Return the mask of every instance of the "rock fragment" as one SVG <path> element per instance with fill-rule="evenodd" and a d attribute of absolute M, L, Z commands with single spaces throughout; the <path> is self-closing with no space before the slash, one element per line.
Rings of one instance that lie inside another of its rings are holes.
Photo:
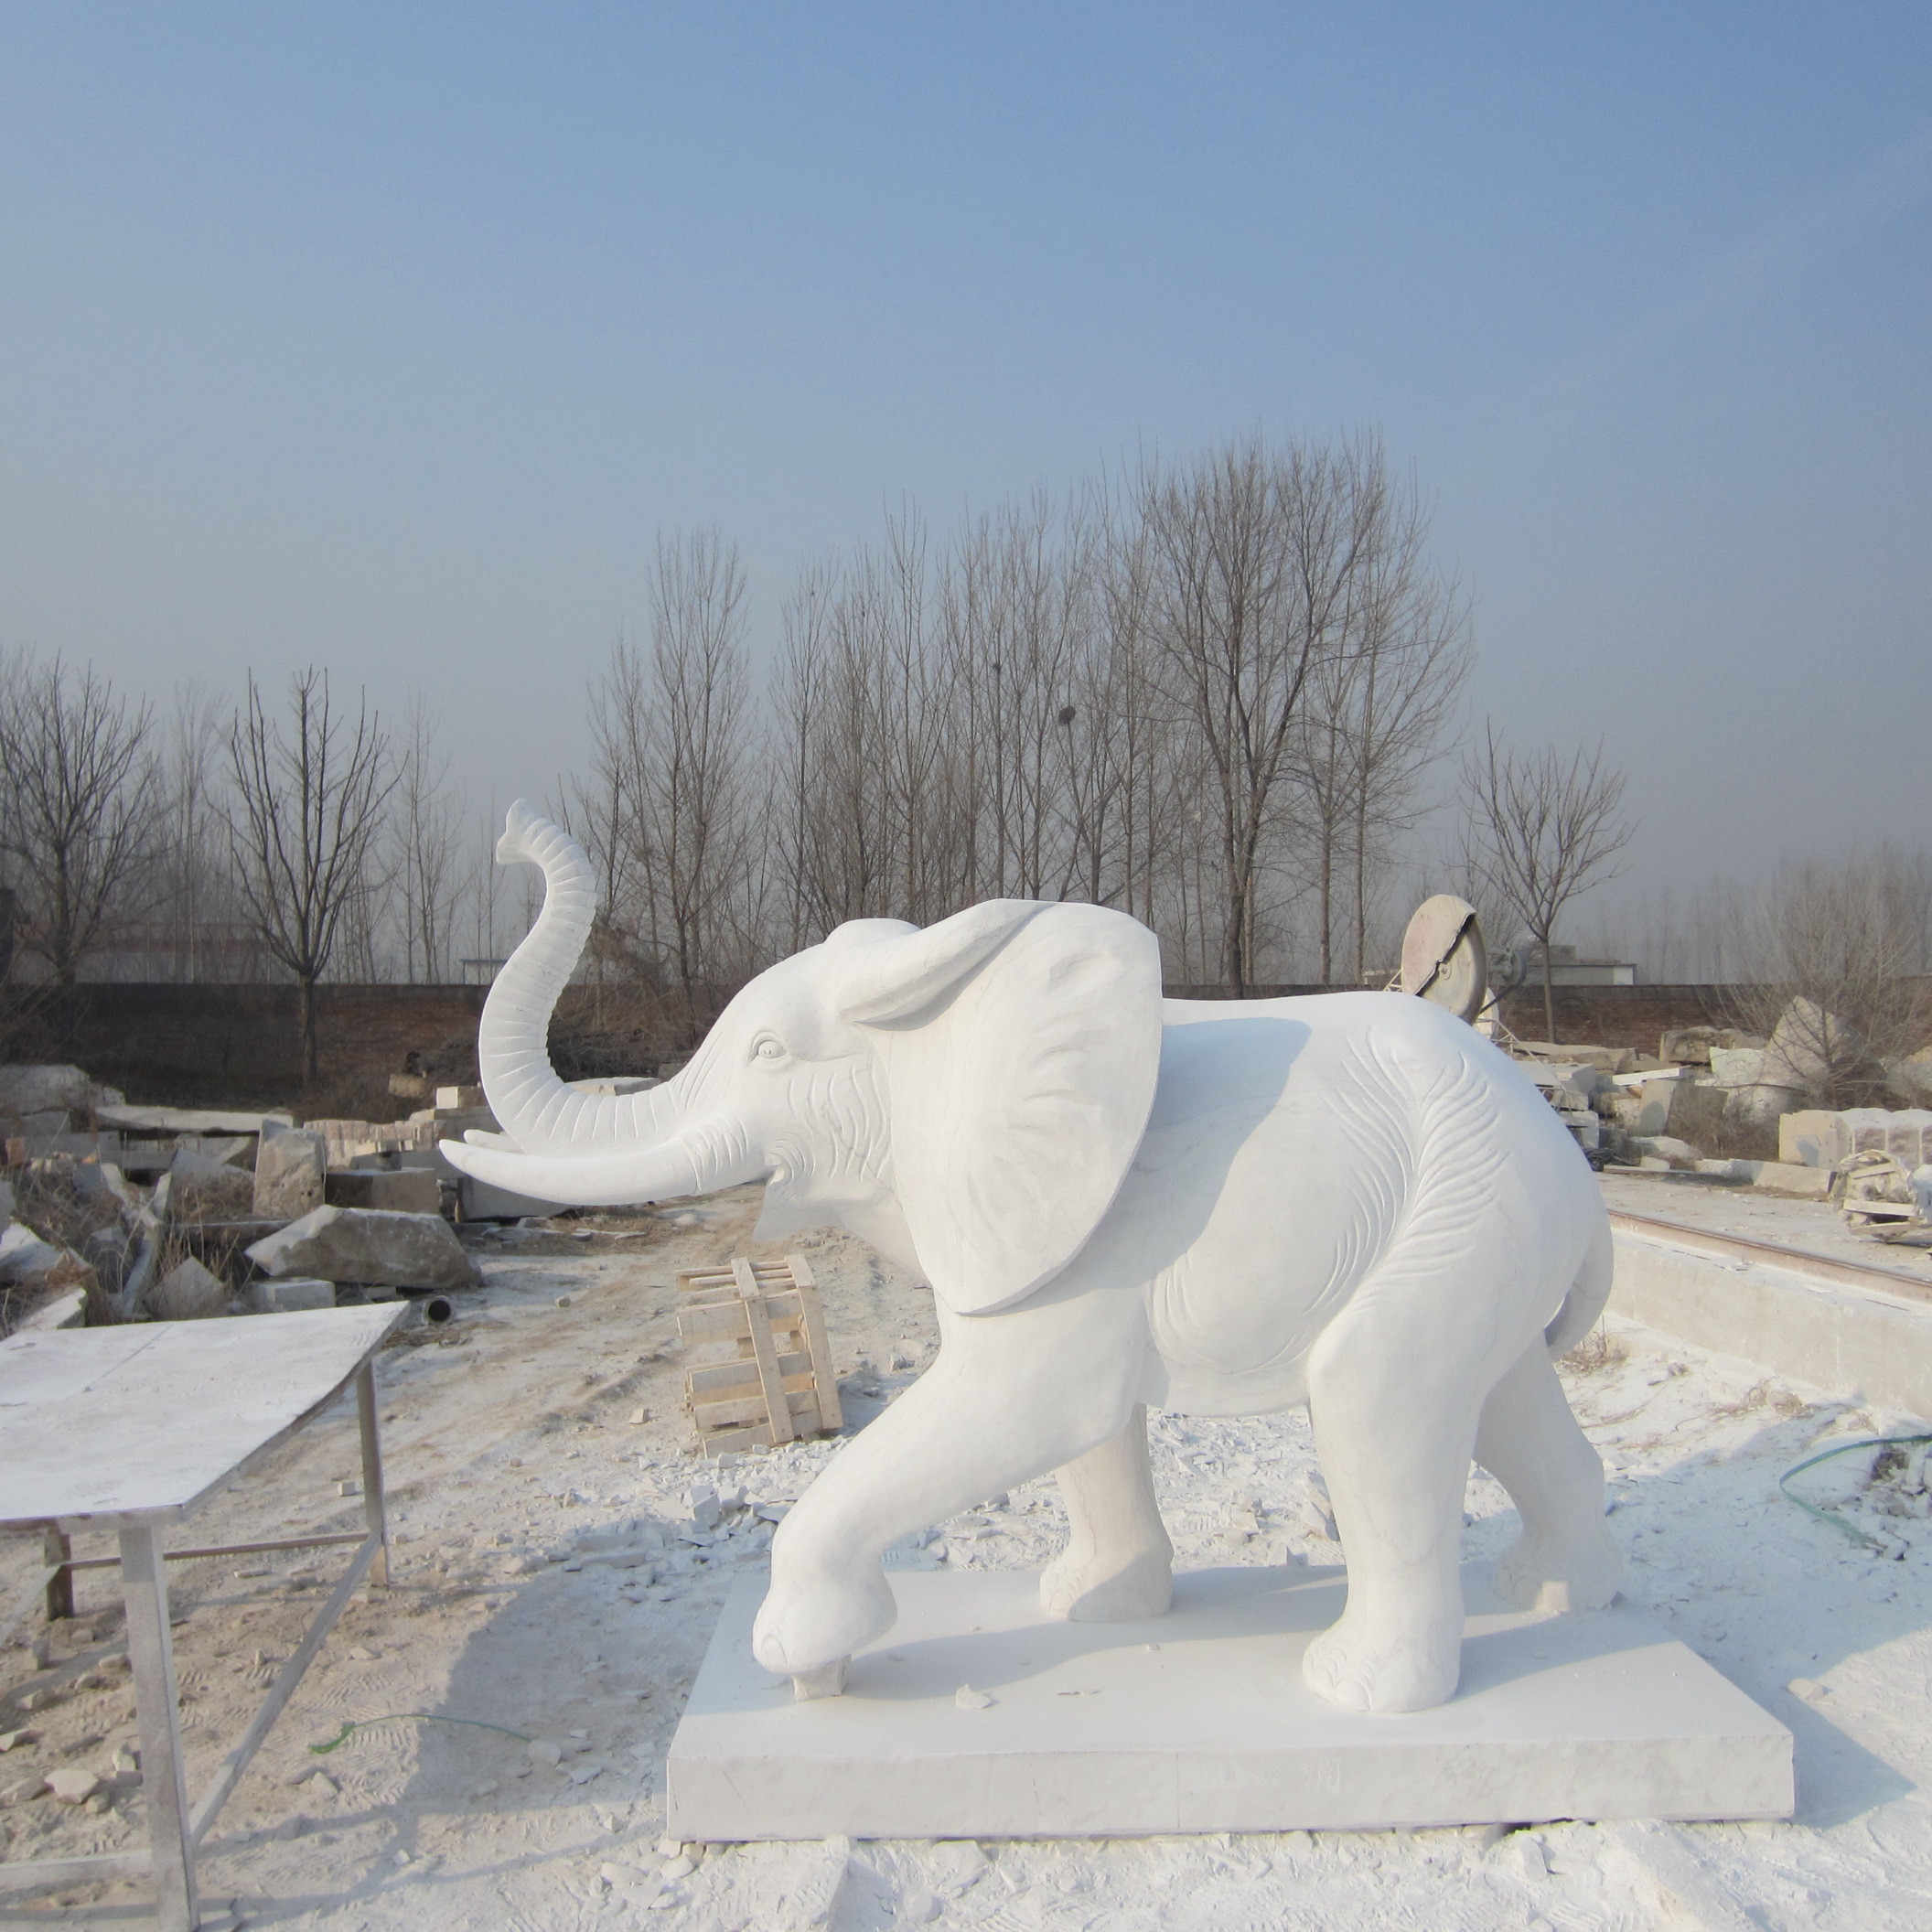
<path fill-rule="evenodd" d="M 67 1259 L 64 1250 L 44 1240 L 28 1227 L 11 1221 L 0 1234 L 0 1281 L 17 1283 L 32 1282 L 46 1277 Z"/>
<path fill-rule="evenodd" d="M 177 1153 L 169 1168 L 166 1203 L 169 1218 L 181 1221 L 217 1222 L 247 1219 L 252 1215 L 254 1192 L 252 1176 L 246 1172 L 209 1155 L 184 1149 Z"/>
<path fill-rule="evenodd" d="M 279 1128 L 265 1122 L 256 1157 L 252 1186 L 252 1211 L 256 1218 L 287 1221 L 298 1219 L 324 1205 L 327 1146 L 323 1136 L 302 1130 Z"/>
<path fill-rule="evenodd" d="M 250 1307 L 259 1313 L 296 1312 L 334 1307 L 337 1302 L 334 1283 L 313 1276 L 292 1276 L 251 1283 L 246 1295 Z"/>
<path fill-rule="evenodd" d="M 437 1216 L 324 1206 L 249 1247 L 245 1253 L 272 1279 L 302 1274 L 340 1283 L 442 1290 L 475 1286 L 478 1274 L 449 1225 Z"/>
<path fill-rule="evenodd" d="M 148 1309 L 159 1320 L 169 1321 L 198 1319 L 224 1315 L 228 1311 L 229 1291 L 225 1283 L 192 1256 L 182 1261 L 149 1290 L 145 1299 Z"/>

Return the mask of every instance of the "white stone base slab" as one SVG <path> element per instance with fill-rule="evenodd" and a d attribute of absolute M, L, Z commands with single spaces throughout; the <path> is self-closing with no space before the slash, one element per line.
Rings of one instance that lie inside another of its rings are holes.
<path fill-rule="evenodd" d="M 900 1617 L 887 1637 L 853 1659 L 844 1697 L 801 1702 L 752 1659 L 749 1637 L 765 1579 L 742 1577 L 730 1593 L 669 1755 L 668 1830 L 686 1842 L 825 1838 L 1109 1836 L 1174 1832 L 1414 1827 L 1556 1819 L 1787 1818 L 1793 1807 L 1792 1734 L 1646 1614 L 1621 1605 L 1602 1612 L 1548 1617 L 1500 1608 L 1477 1571 L 1464 1575 L 1468 1614 L 1459 1694 L 1441 1709 L 1401 1716 L 1354 1716 L 1322 1701 L 1301 1683 L 1304 1644 L 1340 1613 L 1344 1572 L 1297 1567 L 1204 1570 L 1176 1577 L 1175 1609 L 1165 1618 L 1123 1626 L 1045 1620 L 1032 1572 L 890 1572 Z M 961 1708 L 962 1683 L 993 1698 L 985 1709 Z"/>

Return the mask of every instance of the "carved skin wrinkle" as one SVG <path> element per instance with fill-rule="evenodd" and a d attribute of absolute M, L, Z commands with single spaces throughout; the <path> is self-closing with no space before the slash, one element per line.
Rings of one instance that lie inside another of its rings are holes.
<path fill-rule="evenodd" d="M 832 1222 L 882 1249 L 891 1259 L 917 1269 L 918 1262 L 890 1187 L 889 1111 L 876 1059 L 864 1052 L 832 1061 L 792 1061 L 792 1071 L 803 1075 L 803 1086 L 788 1089 L 788 1104 L 798 1107 L 801 1123 L 784 1122 L 766 1140 L 767 1192 L 757 1237 L 772 1240 L 796 1229 Z"/>

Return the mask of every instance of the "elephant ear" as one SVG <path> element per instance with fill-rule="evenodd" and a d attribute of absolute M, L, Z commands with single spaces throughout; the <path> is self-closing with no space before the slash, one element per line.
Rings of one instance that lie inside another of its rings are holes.
<path fill-rule="evenodd" d="M 894 1186 L 933 1290 L 959 1314 L 986 1314 L 1013 1305 L 1043 1286 L 1072 1261 L 1109 1208 L 1138 1148 L 1154 1100 L 1162 1033 L 1160 956 L 1155 935 L 1124 914 L 1089 905 L 991 901 L 923 931 L 857 935 L 843 1009 L 848 1019 L 882 1032 L 891 1095 Z"/>

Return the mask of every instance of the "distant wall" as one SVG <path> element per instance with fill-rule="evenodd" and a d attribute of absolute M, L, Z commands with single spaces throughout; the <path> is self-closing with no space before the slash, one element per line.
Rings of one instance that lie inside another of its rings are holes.
<path fill-rule="evenodd" d="M 291 984 L 127 983 L 83 984 L 42 1020 L 40 1051 L 81 1066 L 99 1080 L 120 1088 L 137 1102 L 285 1102 L 301 1085 L 297 988 Z M 486 992 L 470 986 L 323 986 L 317 989 L 317 1030 L 324 1086 L 376 1078 L 378 1091 L 413 1049 L 426 1060 L 449 1059 L 448 1080 L 473 1079 L 475 1034 Z"/>
<path fill-rule="evenodd" d="M 48 1011 L 30 1037 L 14 1043 L 6 1057 L 70 1060 L 139 1102 L 182 1104 L 288 1104 L 300 1090 L 296 989 L 289 984 L 102 983 L 80 986 L 60 1012 Z M 338 985 L 318 988 L 318 1029 L 322 1065 L 318 1105 L 383 1117 L 385 1079 L 414 1051 L 433 1076 L 450 1083 L 475 1079 L 475 1040 L 487 989 L 473 986 Z M 1559 1039 L 1655 1050 L 1665 1029 L 1723 1021 L 1725 990 L 1716 986 L 1560 987 L 1555 993 Z M 597 1010 L 591 988 L 567 988 L 552 1028 L 553 1050 L 565 1075 L 652 1071 L 661 1050 L 641 1027 L 620 1027 Z M 1540 991 L 1522 991 L 1505 999 L 1505 1020 L 1519 1037 L 1540 1038 L 1545 1032 Z M 1251 998 L 1320 993 L 1319 986 L 1268 986 L 1252 989 Z M 1225 987 L 1168 987 L 1172 997 L 1226 999 Z"/>
<path fill-rule="evenodd" d="M 57 1005 L 49 1004 L 8 1048 L 5 1057 L 70 1060 L 138 1102 L 180 1104 L 288 1104 L 301 1089 L 297 988 L 291 984 L 129 983 L 82 984 Z M 326 985 L 317 989 L 320 1075 L 313 1109 L 384 1119 L 409 1105 L 386 1099 L 386 1081 L 415 1052 L 427 1073 L 447 1084 L 475 1080 L 477 1031 L 488 989 L 467 985 Z M 558 1058 L 564 1072 L 649 1071 L 655 1056 L 641 1041 L 597 1025 L 589 988 L 567 988 L 552 1029 Z"/>

